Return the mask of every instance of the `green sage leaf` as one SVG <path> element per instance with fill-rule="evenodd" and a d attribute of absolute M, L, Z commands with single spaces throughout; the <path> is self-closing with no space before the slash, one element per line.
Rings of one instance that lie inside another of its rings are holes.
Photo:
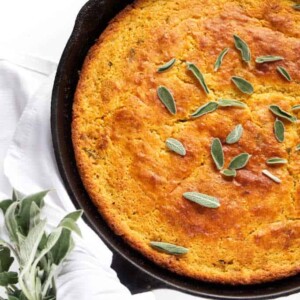
<path fill-rule="evenodd" d="M 277 140 L 277 141 L 282 143 L 284 140 L 284 134 L 285 130 L 283 122 L 277 119 L 276 119 L 274 123 L 274 130 L 275 136 Z"/>
<path fill-rule="evenodd" d="M 229 134 L 226 139 L 226 143 L 229 144 L 233 144 L 239 141 L 243 133 L 243 126 L 240 124 L 236 126 Z"/>
<path fill-rule="evenodd" d="M 8 247 L 0 246 L 0 273 L 5 272 L 7 272 L 12 264 L 13 263 L 14 259 L 10 254 L 10 249 Z"/>
<path fill-rule="evenodd" d="M 217 102 L 220 107 L 235 107 L 244 108 L 248 106 L 244 103 L 240 101 L 227 99 L 219 99 L 218 102 Z"/>
<path fill-rule="evenodd" d="M 237 173 L 235 169 L 229 170 L 231 169 L 224 169 L 226 170 L 222 170 L 220 173 L 226 177 L 236 177 Z"/>
<path fill-rule="evenodd" d="M 151 241 L 150 244 L 150 246 L 157 250 L 164 252 L 168 254 L 177 255 L 181 255 L 185 254 L 189 251 L 187 248 L 168 243 L 162 242 Z"/>
<path fill-rule="evenodd" d="M 245 62 L 249 63 L 251 59 L 251 53 L 249 48 L 246 42 L 239 37 L 240 36 L 235 35 L 233 36 L 234 38 L 235 46 L 241 53 L 242 58 Z"/>
<path fill-rule="evenodd" d="M 229 50 L 229 48 L 225 48 L 219 55 L 215 63 L 214 67 L 214 71 L 217 71 L 220 67 L 222 63 L 223 59 L 228 52 Z"/>
<path fill-rule="evenodd" d="M 216 102 L 209 102 L 200 107 L 193 113 L 192 112 L 191 117 L 196 118 L 201 116 L 215 111 L 218 107 L 218 103 Z"/>
<path fill-rule="evenodd" d="M 13 242 L 16 243 L 18 242 L 18 231 L 19 233 L 18 224 L 16 218 L 16 210 L 19 204 L 19 202 L 12 202 L 14 203 L 10 205 L 6 212 L 4 217 L 5 219 L 5 224 L 8 231 L 10 237 Z"/>
<path fill-rule="evenodd" d="M 3 214 L 5 214 L 10 205 L 14 202 L 13 201 L 9 199 L 5 199 L 7 200 L 2 200 L 0 203 L 0 208 L 3 212 Z"/>
<path fill-rule="evenodd" d="M 6 286 L 16 284 L 18 283 L 18 273 L 14 272 L 4 272 L 0 273 L 0 286 Z"/>
<path fill-rule="evenodd" d="M 296 111 L 300 110 L 300 104 L 296 105 L 295 104 L 292 108 L 292 111 Z"/>
<path fill-rule="evenodd" d="M 281 180 L 277 177 L 267 170 L 263 170 L 262 173 L 266 176 L 272 180 L 277 183 L 281 183 Z"/>
<path fill-rule="evenodd" d="M 71 250 L 73 244 L 71 236 L 71 231 L 66 229 L 63 229 L 59 238 L 55 245 L 52 248 L 50 252 L 51 260 L 52 260 L 54 264 L 58 265 L 64 260 L 67 255 Z"/>
<path fill-rule="evenodd" d="M 254 91 L 254 89 L 251 83 L 241 77 L 235 76 L 234 75 L 231 79 L 233 82 L 237 87 L 240 91 L 246 94 L 252 94 Z"/>
<path fill-rule="evenodd" d="M 73 219 L 69 218 L 65 218 L 60 222 L 59 226 L 64 228 L 68 230 L 76 232 L 79 236 L 81 236 L 81 232 L 79 227 L 75 222 Z"/>
<path fill-rule="evenodd" d="M 188 70 L 192 72 L 196 79 L 197 79 L 204 90 L 206 94 L 209 94 L 209 90 L 205 82 L 204 76 L 203 75 L 196 65 L 192 63 L 188 62 L 187 61 L 187 66 Z"/>
<path fill-rule="evenodd" d="M 297 151 L 299 151 L 300 149 L 300 144 L 298 144 L 295 149 Z"/>
<path fill-rule="evenodd" d="M 284 58 L 280 56 L 266 55 L 268 56 L 261 56 L 256 58 L 256 63 L 260 64 L 270 62 L 274 62 L 284 60 Z"/>
<path fill-rule="evenodd" d="M 232 159 L 229 165 L 229 169 L 236 169 L 234 170 L 240 169 L 246 166 L 251 156 L 247 153 L 242 153 Z"/>
<path fill-rule="evenodd" d="M 186 154 L 186 150 L 182 143 L 179 141 L 173 138 L 168 138 L 166 141 L 166 146 L 172 151 L 182 156 L 185 156 Z"/>
<path fill-rule="evenodd" d="M 284 67 L 280 66 L 279 67 L 278 65 L 277 70 L 287 81 L 292 81 L 292 79 L 289 73 Z"/>
<path fill-rule="evenodd" d="M 159 72 L 160 73 L 165 71 L 169 69 L 175 64 L 176 60 L 174 57 L 173 59 L 172 59 L 160 67 L 158 68 L 157 72 Z"/>
<path fill-rule="evenodd" d="M 281 109 L 279 106 L 275 105 L 270 105 L 269 108 L 272 113 L 277 116 L 287 120 L 291 122 L 296 122 L 297 120 L 298 119 L 294 116 L 293 116 L 287 112 Z"/>
<path fill-rule="evenodd" d="M 300 9 L 300 4 L 296 4 L 292 6 L 294 9 L 299 11 Z"/>
<path fill-rule="evenodd" d="M 209 208 L 216 208 L 220 207 L 220 203 L 218 199 L 214 197 L 196 192 L 187 192 L 183 194 L 183 197 L 188 200 L 196 203 L 202 206 Z"/>
<path fill-rule="evenodd" d="M 77 210 L 70 213 L 65 216 L 64 219 L 69 218 L 76 222 L 78 220 L 82 217 L 83 211 L 82 209 L 78 210 Z"/>
<path fill-rule="evenodd" d="M 289 162 L 285 159 L 277 157 L 273 157 L 271 158 L 270 158 L 265 162 L 269 165 L 283 164 L 287 164 L 285 163 Z"/>
<path fill-rule="evenodd" d="M 221 142 L 219 138 L 214 138 L 211 145 L 211 153 L 213 160 L 215 163 L 216 167 L 220 170 L 223 168 L 224 164 L 224 155 Z"/>
<path fill-rule="evenodd" d="M 176 114 L 177 110 L 176 108 L 176 104 L 172 94 L 171 93 L 167 88 L 163 86 L 159 86 L 157 90 L 158 97 L 172 115 Z"/>

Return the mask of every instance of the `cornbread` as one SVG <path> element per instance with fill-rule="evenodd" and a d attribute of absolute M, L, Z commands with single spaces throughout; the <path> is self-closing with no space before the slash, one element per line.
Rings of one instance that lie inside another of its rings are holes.
<path fill-rule="evenodd" d="M 300 142 L 299 121 L 292 122 L 274 115 L 269 108 L 273 104 L 300 119 L 298 110 L 292 111 L 292 107 L 300 103 L 300 12 L 292 8 L 294 1 L 286 0 L 138 0 L 115 17 L 86 56 L 75 95 L 73 110 L 72 136 L 77 164 L 84 185 L 94 203 L 111 228 L 134 248 L 156 263 L 176 273 L 201 280 L 231 284 L 249 284 L 270 281 L 300 273 L 300 152 L 296 147 Z M 221 107 L 210 113 L 197 117 L 190 117 L 199 107 L 221 99 L 233 99 L 245 103 L 246 107 Z M 221 206 L 215 208 L 205 207 L 182 197 L 186 192 L 197 192 L 217 198 Z M 222 175 L 233 158 L 247 152 L 251 157 L 245 166 L 237 170 L 235 178 Z M 173 255 L 159 251 L 151 246 L 150 242 L 162 242 L 185 247 L 189 251 L 181 255 Z M 157 93 L 158 86 L 166 86 L 174 98 L 177 110 L 173 115 L 160 100 Z M 223 171 L 218 170 L 211 154 L 212 140 L 220 139 L 224 155 Z M 250 63 L 243 61 L 240 50 L 235 47 L 234 34 L 244 40 L 251 52 Z M 253 85 L 254 93 L 244 94 L 232 81 L 233 76 L 241 77 Z M 188 62 L 195 64 L 202 73 L 209 91 L 208 95 L 197 79 L 187 67 Z M 177 139 L 185 147 L 186 155 L 180 155 L 166 147 L 166 139 Z M 225 142 L 227 137 L 239 123 L 244 128 L 240 139 L 230 144 Z M 274 134 L 274 123 L 277 117 L 284 126 L 284 139 L 281 143 Z M 255 58 L 268 55 L 279 56 L 285 59 L 272 62 L 256 63 Z M 214 64 L 224 48 L 229 48 L 218 70 L 214 72 Z M 177 59 L 173 66 L 162 72 L 156 71 L 173 58 Z M 284 164 L 268 164 L 267 160 L 276 157 L 287 160 Z M 288 81 L 277 69 L 279 66 L 287 70 L 292 80 Z M 276 182 L 262 171 L 266 170 L 282 182 Z"/>

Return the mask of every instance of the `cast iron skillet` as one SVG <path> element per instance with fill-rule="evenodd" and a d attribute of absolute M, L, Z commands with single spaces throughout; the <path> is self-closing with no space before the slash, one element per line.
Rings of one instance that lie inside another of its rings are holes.
<path fill-rule="evenodd" d="M 266 284 L 247 286 L 233 286 L 212 284 L 194 280 L 175 274 L 156 265 L 131 248 L 119 237 L 115 235 L 97 212 L 82 184 L 75 162 L 71 138 L 71 122 L 73 97 L 82 64 L 87 52 L 113 17 L 128 4 L 133 0 L 90 0 L 81 10 L 78 15 L 73 32 L 66 46 L 59 64 L 54 85 L 52 97 L 51 117 L 52 135 L 54 148 L 58 166 L 63 180 L 70 197 L 76 206 L 84 209 L 86 219 L 99 235 L 114 252 L 124 258 L 128 262 L 122 263 L 123 269 L 125 263 L 127 281 L 146 278 L 141 284 L 139 288 L 135 287 L 133 292 L 139 292 L 148 288 L 156 288 L 160 287 L 171 288 L 199 296 L 217 299 L 269 299 L 288 295 L 300 291 L 300 275 L 286 279 Z"/>

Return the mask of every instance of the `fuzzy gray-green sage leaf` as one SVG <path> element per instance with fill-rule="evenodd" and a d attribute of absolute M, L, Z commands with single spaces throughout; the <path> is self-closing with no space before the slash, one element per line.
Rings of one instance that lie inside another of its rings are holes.
<path fill-rule="evenodd" d="M 240 124 L 236 126 L 229 134 L 226 139 L 226 143 L 229 144 L 233 144 L 239 141 L 243 133 L 243 126 Z"/>
<path fill-rule="evenodd" d="M 277 70 L 279 73 L 280 74 L 288 81 L 291 81 L 292 79 L 289 73 L 284 67 L 280 66 L 279 67 L 278 65 Z"/>
<path fill-rule="evenodd" d="M 213 160 L 215 163 L 216 167 L 220 170 L 223 168 L 224 164 L 224 155 L 221 142 L 219 138 L 214 138 L 211 145 L 211 153 Z"/>
<path fill-rule="evenodd" d="M 282 143 L 284 140 L 284 134 L 285 130 L 283 122 L 277 119 L 276 119 L 274 123 L 274 133 L 276 138 L 278 142 Z"/>
<path fill-rule="evenodd" d="M 204 76 L 203 75 L 199 69 L 195 64 L 188 62 L 187 63 L 187 69 L 192 72 L 195 77 L 198 81 L 204 90 L 206 94 L 209 94 L 209 90 L 205 82 Z"/>
<path fill-rule="evenodd" d="M 223 176 L 228 177 L 236 177 L 237 173 L 235 169 L 227 169 L 223 170 L 220 172 Z"/>
<path fill-rule="evenodd" d="M 177 255 L 181 255 L 185 254 L 189 251 L 187 248 L 164 242 L 161 242 L 151 241 L 150 244 L 151 247 L 157 250 L 164 252 L 168 254 Z"/>
<path fill-rule="evenodd" d="M 191 117 L 196 118 L 200 117 L 200 116 L 216 111 L 218 107 L 218 103 L 216 102 L 209 102 L 200 107 L 193 113 L 192 112 Z"/>
<path fill-rule="evenodd" d="M 270 158 L 265 162 L 269 165 L 283 164 L 287 164 L 285 163 L 289 162 L 285 159 L 277 157 L 273 157 L 271 158 Z"/>
<path fill-rule="evenodd" d="M 229 50 L 229 48 L 225 48 L 219 55 L 215 63 L 214 67 L 214 71 L 217 71 L 220 67 L 222 63 L 223 59 L 228 52 Z"/>
<path fill-rule="evenodd" d="M 235 47 L 241 52 L 242 60 L 248 63 L 250 62 L 251 58 L 251 53 L 249 48 L 246 42 L 238 36 L 236 35 L 232 36 L 234 37 Z"/>
<path fill-rule="evenodd" d="M 236 169 L 234 170 L 240 169 L 246 166 L 251 156 L 247 153 L 243 153 L 237 156 L 232 159 L 229 165 L 229 169 Z"/>
<path fill-rule="evenodd" d="M 266 55 L 268 56 L 261 56 L 256 58 L 256 63 L 260 64 L 270 62 L 274 62 L 284 60 L 284 58 L 280 56 Z"/>
<path fill-rule="evenodd" d="M 281 179 L 280 179 L 267 170 L 263 170 L 262 173 L 266 176 L 272 180 L 277 183 L 281 183 Z"/>
<path fill-rule="evenodd" d="M 246 104 L 242 102 L 237 100 L 225 99 L 219 99 L 218 102 L 217 102 L 220 107 L 233 107 L 246 108 L 247 106 Z"/>
<path fill-rule="evenodd" d="M 172 59 L 163 65 L 158 68 L 157 72 L 159 72 L 160 73 L 165 71 L 169 69 L 175 64 L 176 60 L 174 57 L 173 59 Z"/>
<path fill-rule="evenodd" d="M 183 194 L 183 197 L 188 200 L 196 203 L 202 206 L 209 208 L 216 208 L 220 207 L 220 203 L 218 199 L 214 197 L 196 192 L 187 192 Z"/>
<path fill-rule="evenodd" d="M 249 95 L 253 93 L 254 91 L 254 89 L 251 83 L 243 78 L 242 77 L 234 76 L 231 79 L 238 89 L 242 92 Z"/>
<path fill-rule="evenodd" d="M 166 141 L 166 146 L 172 151 L 182 156 L 185 156 L 186 154 L 186 150 L 182 143 L 179 141 L 173 138 L 168 138 Z"/>
<path fill-rule="evenodd" d="M 172 94 L 171 93 L 167 88 L 163 86 L 159 86 L 157 90 L 158 97 L 172 115 L 176 114 L 177 110 L 176 108 L 176 104 Z"/>
<path fill-rule="evenodd" d="M 270 105 L 269 108 L 271 112 L 275 115 L 279 117 L 287 120 L 291 122 L 296 122 L 297 120 L 298 119 L 294 116 L 293 116 L 287 112 L 283 110 L 277 105 Z"/>

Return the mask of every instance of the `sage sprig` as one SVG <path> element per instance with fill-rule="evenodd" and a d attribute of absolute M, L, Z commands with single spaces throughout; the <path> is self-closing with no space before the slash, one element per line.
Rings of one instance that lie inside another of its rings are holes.
<path fill-rule="evenodd" d="M 264 63 L 273 62 L 284 60 L 284 58 L 280 56 L 266 55 L 268 56 L 261 56 L 256 58 L 256 63 L 260 64 Z"/>
<path fill-rule="evenodd" d="M 273 157 L 271 158 L 270 158 L 265 162 L 269 165 L 283 164 L 287 164 L 285 163 L 289 162 L 285 159 L 277 157 Z"/>
<path fill-rule="evenodd" d="M 274 130 L 275 136 L 278 142 L 282 143 L 284 140 L 284 134 L 285 130 L 283 122 L 277 119 L 276 119 L 274 123 Z"/>
<path fill-rule="evenodd" d="M 237 87 L 240 91 L 246 94 L 252 94 L 254 91 L 254 89 L 251 83 L 243 78 L 242 77 L 234 76 L 231 79 L 233 82 Z"/>
<path fill-rule="evenodd" d="M 243 133 L 243 126 L 240 124 L 236 126 L 229 134 L 226 139 L 226 143 L 229 144 L 233 144 L 239 141 Z"/>
<path fill-rule="evenodd" d="M 188 62 L 187 63 L 187 69 L 192 72 L 195 77 L 198 81 L 204 90 L 206 94 L 209 94 L 209 90 L 207 86 L 203 75 L 199 69 L 195 64 Z"/>
<path fill-rule="evenodd" d="M 158 68 L 157 72 L 161 73 L 169 69 L 175 64 L 176 60 L 176 58 L 174 58 L 172 59 L 163 65 Z"/>
<path fill-rule="evenodd" d="M 300 104 L 296 105 L 295 104 L 292 108 L 292 111 L 296 111 L 300 110 Z"/>
<path fill-rule="evenodd" d="M 172 115 L 176 114 L 177 110 L 176 108 L 176 104 L 172 94 L 171 93 L 165 86 L 159 86 L 157 90 L 158 97 Z"/>
<path fill-rule="evenodd" d="M 217 102 L 220 107 L 233 107 L 246 108 L 247 106 L 246 104 L 242 102 L 237 100 L 225 99 L 219 99 Z"/>
<path fill-rule="evenodd" d="M 277 183 L 281 183 L 281 179 L 280 179 L 267 170 L 263 170 L 262 173 L 263 174 L 272 180 Z"/>
<path fill-rule="evenodd" d="M 186 154 L 186 150 L 182 143 L 179 141 L 173 138 L 168 138 L 166 141 L 166 146 L 172 151 L 182 156 L 185 156 Z"/>
<path fill-rule="evenodd" d="M 278 73 L 282 75 L 287 81 L 291 81 L 292 79 L 289 73 L 284 67 L 280 66 L 278 66 L 277 69 Z"/>
<path fill-rule="evenodd" d="M 219 55 L 215 63 L 214 67 L 214 71 L 217 71 L 220 67 L 222 63 L 223 59 L 228 52 L 229 50 L 229 48 L 225 48 Z"/>
<path fill-rule="evenodd" d="M 177 255 L 181 255 L 185 254 L 189 251 L 187 248 L 164 242 L 151 241 L 150 244 L 151 247 L 157 250 L 164 252 L 168 254 Z"/>
<path fill-rule="evenodd" d="M 68 214 L 52 232 L 48 233 L 45 231 L 46 221 L 41 219 L 41 210 L 44 205 L 44 201 L 47 191 L 25 196 L 15 191 L 11 199 L 0 202 L 0 207 L 4 213 L 5 223 L 11 241 L 6 241 L 0 240 L 0 285 L 4 286 L 9 300 L 37 300 L 56 299 L 56 295 L 54 278 L 60 265 L 73 248 L 74 243 L 70 233 L 74 231 L 80 234 L 79 228 L 75 222 L 82 216 L 82 211 L 78 211 Z M 19 268 L 19 273 L 9 271 L 10 266 L 16 258 Z"/>
<path fill-rule="evenodd" d="M 218 199 L 214 197 L 196 192 L 187 192 L 183 194 L 183 197 L 188 200 L 196 203 L 202 206 L 209 208 L 216 208 L 220 207 L 220 203 Z"/>
<path fill-rule="evenodd" d="M 247 153 L 242 153 L 232 159 L 229 165 L 229 169 L 236 169 L 234 170 L 240 169 L 246 166 L 251 156 Z"/>
<path fill-rule="evenodd" d="M 289 121 L 292 122 L 296 122 L 297 120 L 298 119 L 294 116 L 293 116 L 287 112 L 283 110 L 277 105 L 270 105 L 269 108 L 270 111 L 275 115 L 279 117 Z"/>
<path fill-rule="evenodd" d="M 225 169 L 220 172 L 223 176 L 228 177 L 236 177 L 237 173 L 235 169 Z"/>
<path fill-rule="evenodd" d="M 218 107 L 218 103 L 216 102 L 209 102 L 205 104 L 198 108 L 195 112 L 190 115 L 192 116 L 190 117 L 197 118 L 201 116 L 215 111 Z"/>
<path fill-rule="evenodd" d="M 224 164 L 224 155 L 221 142 L 219 138 L 214 138 L 211 145 L 211 153 L 213 160 L 214 161 L 217 168 L 217 169 L 221 170 L 223 168 Z"/>
<path fill-rule="evenodd" d="M 251 53 L 249 48 L 246 42 L 238 36 L 236 35 L 232 36 L 234 37 L 235 47 L 241 52 L 242 60 L 248 63 L 250 62 L 251 58 Z"/>

